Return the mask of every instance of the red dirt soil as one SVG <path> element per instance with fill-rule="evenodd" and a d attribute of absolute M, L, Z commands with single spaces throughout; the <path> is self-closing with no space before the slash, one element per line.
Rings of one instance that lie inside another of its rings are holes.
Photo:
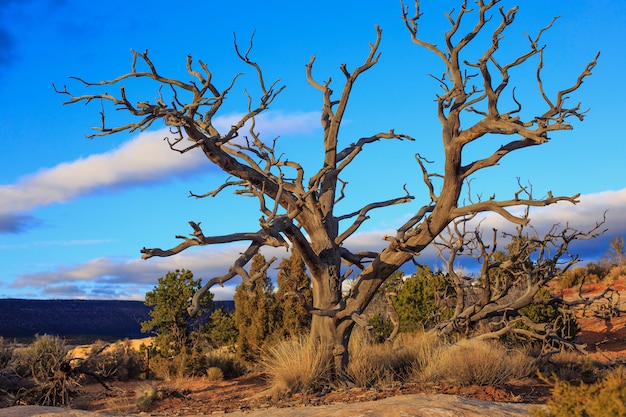
<path fill-rule="evenodd" d="M 578 323 L 582 330 L 577 340 L 587 344 L 587 349 L 592 359 L 604 363 L 619 361 L 626 361 L 626 300 L 618 300 L 617 305 L 618 309 L 625 313 L 616 317 L 612 317 L 610 321 L 603 318 L 595 317 L 589 313 L 584 316 L 578 318 Z M 616 300 L 619 294 L 626 294 L 626 279 L 623 278 L 609 283 L 602 283 L 592 284 L 584 286 L 581 293 L 583 297 L 591 297 L 601 293 L 609 286 L 616 291 Z M 578 297 L 577 292 L 571 289 L 563 292 L 566 299 L 573 299 Z"/>
<path fill-rule="evenodd" d="M 355 388 L 334 390 L 326 393 L 308 394 L 298 394 L 285 398 L 275 399 L 266 394 L 271 384 L 260 374 L 249 374 L 242 377 L 226 381 L 210 381 L 204 378 L 187 379 L 178 381 L 162 382 L 142 382 L 134 381 L 114 383 L 111 391 L 106 391 L 101 385 L 93 384 L 84 386 L 82 395 L 74 400 L 72 408 L 128 414 L 140 412 L 135 404 L 136 393 L 151 386 L 163 393 L 163 398 L 155 402 L 154 406 L 149 409 L 150 415 L 175 415 L 180 416 L 251 410 L 272 407 L 310 406 L 330 404 L 343 404 L 379 400 L 387 397 L 418 393 L 444 393 L 500 402 L 544 403 L 549 397 L 549 387 L 544 383 L 528 380 L 514 382 L 502 388 L 472 386 L 463 388 L 447 386 L 408 384 L 382 389 L 367 389 Z"/>

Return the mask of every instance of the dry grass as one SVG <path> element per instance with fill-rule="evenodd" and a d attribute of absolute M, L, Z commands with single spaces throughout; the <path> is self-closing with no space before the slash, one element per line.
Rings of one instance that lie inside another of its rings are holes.
<path fill-rule="evenodd" d="M 282 341 L 265 349 L 262 355 L 261 363 L 263 370 L 269 377 L 276 391 L 281 394 L 283 393 L 304 392 L 318 389 L 328 383 L 331 362 L 332 358 L 322 352 L 317 344 L 311 343 L 307 337 L 300 337 Z"/>
<path fill-rule="evenodd" d="M 358 387 L 386 386 L 396 381 L 401 381 L 414 374 L 416 368 L 422 369 L 428 363 L 436 348 L 441 342 L 433 335 L 426 333 L 401 334 L 399 338 L 392 343 L 379 344 L 374 342 L 370 336 L 362 332 L 355 332 L 350 343 L 350 362 L 348 368 L 348 375 Z"/>
<path fill-rule="evenodd" d="M 416 369 L 416 379 L 423 381 L 443 381 L 458 386 L 476 385 L 485 386 L 501 386 L 510 380 L 523 378 L 532 375 L 536 369 L 536 361 L 528 355 L 526 351 L 520 349 L 508 350 L 500 343 L 469 339 L 461 341 L 451 345 L 441 345 L 433 350 L 429 362 L 421 369 Z"/>
<path fill-rule="evenodd" d="M 541 373 L 555 378 L 561 381 L 575 381 L 580 379 L 582 374 L 586 370 L 592 370 L 593 364 L 590 357 L 586 357 L 577 352 L 569 350 L 565 350 L 552 355 L 548 358 L 542 360 Z"/>
<path fill-rule="evenodd" d="M 455 343 L 444 342 L 432 333 L 402 334 L 394 343 L 377 344 L 365 333 L 355 331 L 350 343 L 350 361 L 347 372 L 348 378 L 356 385 L 363 388 L 389 386 L 398 382 L 407 381 L 447 383 L 457 386 L 477 385 L 498 387 L 514 379 L 520 379 L 533 375 L 537 369 L 536 359 L 523 349 L 507 349 L 500 342 L 475 340 L 462 340 Z M 263 361 L 264 370 L 269 376 L 277 393 L 288 393 L 314 391 L 323 387 L 328 383 L 330 358 L 321 354 L 317 346 L 310 344 L 306 337 L 281 342 L 267 349 Z"/>
<path fill-rule="evenodd" d="M 213 381 L 220 381 L 224 379 L 224 373 L 221 368 L 217 367 L 209 367 L 207 370 L 207 376 L 208 380 Z"/>

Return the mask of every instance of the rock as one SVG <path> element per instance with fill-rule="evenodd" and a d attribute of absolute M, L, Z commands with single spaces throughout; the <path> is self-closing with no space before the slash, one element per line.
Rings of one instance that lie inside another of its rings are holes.
<path fill-rule="evenodd" d="M 462 417 L 530 417 L 532 407 L 544 407 L 536 405 L 515 403 L 499 403 L 462 397 L 453 395 L 437 394 L 413 394 L 387 398 L 377 401 L 309 407 L 274 408 L 228 413 L 228 417 L 330 417 Z M 0 417 L 53 417 L 57 416 L 78 417 L 121 417 L 117 414 L 97 413 L 63 408 L 28 406 L 18 406 L 0 410 Z"/>

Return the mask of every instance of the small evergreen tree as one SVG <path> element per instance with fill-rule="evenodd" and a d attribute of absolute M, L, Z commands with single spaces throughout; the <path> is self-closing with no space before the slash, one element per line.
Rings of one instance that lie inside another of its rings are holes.
<path fill-rule="evenodd" d="M 151 319 L 141 323 L 141 330 L 145 333 L 153 332 L 157 335 L 155 344 L 162 356 L 176 355 L 189 345 L 192 331 L 197 329 L 201 316 L 211 308 L 213 295 L 207 291 L 202 300 L 203 309 L 193 316 L 190 316 L 187 309 L 194 294 L 201 286 L 201 279 L 194 280 L 192 271 L 184 269 L 168 272 L 165 277 L 158 278 L 158 285 L 146 294 L 145 304 L 153 308 L 149 314 Z"/>
<path fill-rule="evenodd" d="M 277 309 L 278 316 L 277 320 L 280 324 L 277 329 L 279 336 L 288 337 L 296 336 L 308 331 L 310 327 L 311 319 L 311 315 L 302 304 L 296 293 L 300 293 L 308 304 L 312 304 L 311 282 L 306 270 L 306 267 L 301 257 L 297 252 L 293 252 L 289 258 L 285 258 L 280 262 L 277 278 L 278 289 L 276 293 Z"/>
<path fill-rule="evenodd" d="M 207 333 L 210 340 L 217 346 L 230 346 L 236 343 L 238 336 L 238 329 L 235 320 L 234 313 L 228 312 L 221 308 L 217 308 L 211 315 L 209 324 L 207 327 Z"/>
<path fill-rule="evenodd" d="M 390 338 L 394 332 L 395 327 L 393 323 L 398 324 L 399 318 L 392 301 L 403 283 L 404 276 L 404 272 L 400 270 L 393 273 L 389 278 L 377 291 L 365 312 L 369 318 L 368 322 L 372 327 L 371 334 L 375 341 L 379 343 L 384 342 Z"/>
<path fill-rule="evenodd" d="M 441 272 L 433 272 L 427 265 L 419 265 L 415 274 L 404 280 L 394 300 L 394 304 L 400 319 L 400 332 L 407 332 L 432 328 L 441 320 L 449 318 L 453 313 L 452 309 L 443 302 L 448 291 L 449 281 Z"/>
<path fill-rule="evenodd" d="M 266 260 L 260 253 L 253 257 L 250 272 L 252 282 L 243 282 L 236 287 L 234 298 L 235 306 L 235 321 L 238 329 L 237 348 L 237 354 L 240 359 L 249 363 L 257 361 L 262 347 L 267 338 L 274 332 L 277 326 L 276 313 L 276 304 L 273 285 L 265 270 Z"/>
<path fill-rule="evenodd" d="M 576 319 L 575 315 L 571 312 L 564 311 L 562 312 L 555 306 L 548 304 L 538 303 L 534 303 L 520 309 L 520 313 L 527 317 L 535 323 L 544 323 L 553 325 L 557 334 L 567 340 L 573 340 L 581 330 Z M 551 300 L 552 296 L 548 288 L 543 288 L 536 293 L 535 299 Z"/>

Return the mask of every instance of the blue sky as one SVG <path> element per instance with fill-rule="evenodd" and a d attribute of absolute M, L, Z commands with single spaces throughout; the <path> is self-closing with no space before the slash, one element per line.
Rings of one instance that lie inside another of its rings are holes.
<path fill-rule="evenodd" d="M 157 126 L 141 134 L 122 133 L 102 138 L 84 138 L 99 121 L 99 105 L 62 105 L 64 98 L 53 91 L 52 82 L 81 94 L 86 91 L 67 76 L 79 76 L 90 81 L 113 78 L 130 70 L 132 50 L 147 50 L 161 73 L 186 79 L 185 63 L 188 53 L 210 65 L 218 86 L 227 86 L 234 74 L 244 71 L 219 116 L 223 127 L 246 108 L 245 88 L 254 93 L 256 75 L 243 66 L 233 51 L 233 32 L 244 46 L 255 30 L 253 57 L 262 67 L 268 80 L 280 79 L 287 87 L 258 125 L 263 139 L 280 136 L 277 147 L 291 159 L 299 160 L 312 171 L 319 165 L 321 129 L 319 125 L 320 94 L 306 83 L 305 66 L 313 54 L 317 57 L 313 73 L 320 81 L 332 76 L 339 90 L 341 62 L 353 68 L 362 62 L 375 35 L 374 24 L 383 27 L 380 63 L 358 80 L 342 132 L 346 144 L 360 137 L 391 129 L 416 137 L 417 141 L 376 143 L 346 172 L 347 198 L 338 209 L 348 212 L 367 202 L 401 196 L 404 183 L 416 198 L 414 203 L 378 211 L 351 244 L 357 247 L 382 247 L 381 235 L 389 233 L 428 200 L 413 155 L 417 153 L 441 163 L 439 131 L 434 100 L 439 85 L 428 75 L 443 71 L 436 57 L 413 44 L 401 20 L 399 1 L 318 2 L 274 1 L 224 1 L 142 2 L 58 0 L 0 0 L 0 125 L 3 133 L 0 163 L 0 297 L 141 299 L 167 271 L 186 267 L 204 280 L 224 273 L 241 246 L 225 245 L 188 251 L 176 257 L 140 260 L 141 247 L 174 247 L 176 235 L 190 233 L 187 221 L 202 221 L 207 235 L 257 230 L 257 202 L 224 192 L 217 198 L 198 200 L 188 197 L 189 190 L 199 194 L 215 189 L 227 178 L 197 154 L 175 155 L 161 139 L 167 134 Z M 622 41 L 626 25 L 626 3 L 620 0 L 524 1 L 503 43 L 503 57 L 527 45 L 524 33 L 534 34 L 554 16 L 562 16 L 542 39 L 547 45 L 543 78 L 548 93 L 569 86 L 598 50 L 602 53 L 593 75 L 570 99 L 590 109 L 583 123 L 573 121 L 574 131 L 554 134 L 549 144 L 517 152 L 473 179 L 472 192 L 509 198 L 516 188 L 518 178 L 533 185 L 535 196 L 583 193 L 579 206 L 559 205 L 533 212 L 533 222 L 539 226 L 559 222 L 582 228 L 592 225 L 608 209 L 606 236 L 574 247 L 586 261 L 603 255 L 612 236 L 626 234 L 626 181 L 623 169 L 626 152 L 626 135 L 621 127 L 626 87 L 620 80 L 626 63 Z M 460 1 L 423 1 L 422 37 L 439 45 L 448 24 L 443 14 Z M 534 62 L 513 74 L 513 81 L 528 110 L 543 106 L 533 83 Z M 153 99 L 157 93 L 153 85 L 127 83 L 132 100 Z M 234 284 L 213 290 L 218 300 L 230 298 Z M 497 138 L 472 151 L 479 154 L 501 145 Z M 110 112 L 108 122 L 125 122 L 124 114 Z M 425 253 L 421 260 L 433 263 L 432 253 Z M 505 9 L 516 2 L 502 1 Z"/>

